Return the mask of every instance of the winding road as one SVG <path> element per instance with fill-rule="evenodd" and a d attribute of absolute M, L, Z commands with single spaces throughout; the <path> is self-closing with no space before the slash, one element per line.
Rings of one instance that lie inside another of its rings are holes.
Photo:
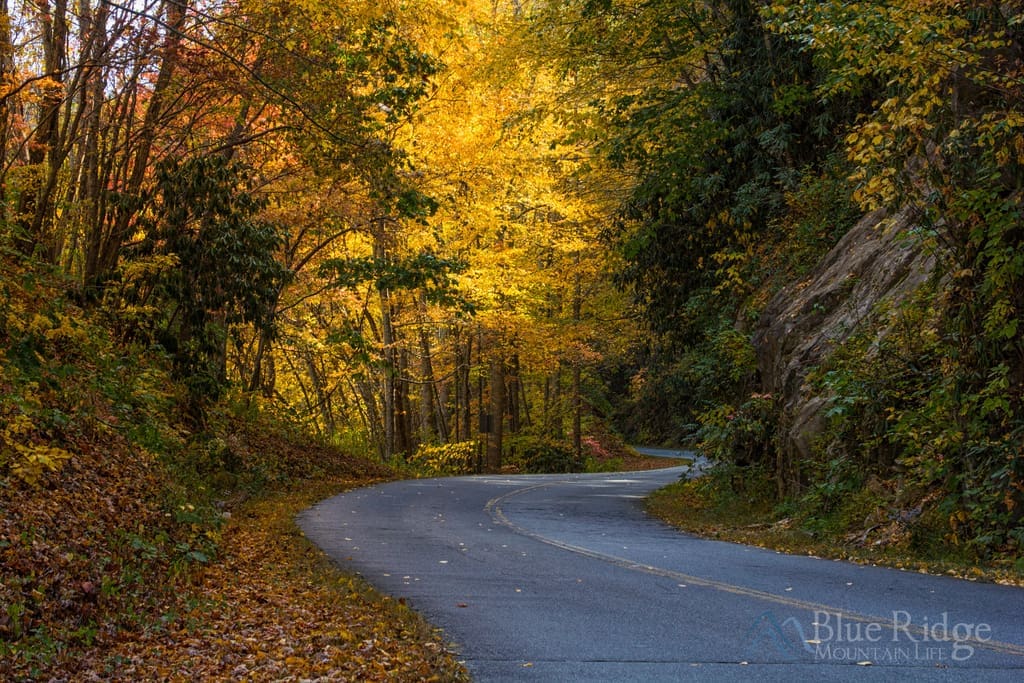
<path fill-rule="evenodd" d="M 304 511 L 298 521 L 305 534 L 345 569 L 357 572 L 382 591 L 405 600 L 453 640 L 476 681 L 737 681 L 854 680 L 1024 681 L 1024 590 L 775 552 L 685 535 L 643 514 L 642 499 L 647 493 L 692 472 L 685 466 L 645 472 L 575 475 L 481 476 L 396 482 L 341 494 Z"/>

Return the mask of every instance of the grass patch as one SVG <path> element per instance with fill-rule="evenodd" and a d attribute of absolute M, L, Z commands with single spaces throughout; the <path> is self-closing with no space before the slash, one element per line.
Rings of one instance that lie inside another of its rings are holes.
<path fill-rule="evenodd" d="M 975 580 L 1023 586 L 1024 568 L 1018 558 L 995 557 L 981 563 L 964 549 L 946 542 L 947 525 L 937 506 L 926 503 L 923 509 L 914 508 L 911 513 L 894 503 L 893 493 L 885 490 L 877 481 L 870 481 L 826 510 L 809 506 L 807 500 L 788 501 L 780 505 L 773 501 L 769 490 L 771 480 L 769 476 L 718 469 L 701 478 L 677 482 L 652 493 L 646 501 L 646 509 L 652 515 L 682 530 L 708 538 L 757 546 L 789 553 L 836 559 Z"/>

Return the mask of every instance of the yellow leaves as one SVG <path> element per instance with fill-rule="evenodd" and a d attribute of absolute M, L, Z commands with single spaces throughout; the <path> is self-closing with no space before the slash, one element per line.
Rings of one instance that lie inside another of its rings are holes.
<path fill-rule="evenodd" d="M 30 333 L 38 335 L 41 335 L 52 328 L 52 324 L 49 318 L 37 312 L 30 321 L 26 329 Z"/>
<path fill-rule="evenodd" d="M 712 255 L 712 260 L 719 266 L 715 272 L 720 282 L 713 291 L 717 295 L 731 291 L 744 292 L 750 289 L 750 285 L 746 281 L 744 277 L 749 258 L 753 255 L 749 250 L 742 252 L 738 251 L 718 252 Z"/>
<path fill-rule="evenodd" d="M 20 90 L 23 94 L 24 100 L 29 103 L 48 102 L 61 99 L 65 90 L 65 85 L 51 77 L 45 76 L 34 80 L 27 83 L 28 88 L 11 84 L 4 88 L 9 92 L 16 92 Z"/>
<path fill-rule="evenodd" d="M 891 169 L 884 169 L 883 173 L 871 176 L 854 191 L 853 196 L 858 203 L 867 210 L 872 210 L 893 204 L 898 195 L 898 190 L 893 178 L 895 171 Z M 859 177 L 854 175 L 851 179 L 855 180 Z"/>
<path fill-rule="evenodd" d="M 60 469 L 64 462 L 72 457 L 72 453 L 53 446 L 23 446 L 19 444 L 14 444 L 15 449 L 21 457 L 11 465 L 11 472 L 20 479 L 30 485 L 35 485 L 45 471 L 56 471 Z"/>
<path fill-rule="evenodd" d="M 135 282 L 141 279 L 150 277 L 166 270 L 174 268 L 179 264 L 179 257 L 174 254 L 156 254 L 127 260 L 121 265 L 120 269 L 123 279 L 130 282 Z"/>
<path fill-rule="evenodd" d="M 409 462 L 421 470 L 427 476 L 438 476 L 468 474 L 475 471 L 477 449 L 479 444 L 475 441 L 465 441 L 439 445 L 421 445 L 413 456 L 409 457 Z"/>
<path fill-rule="evenodd" d="M 49 316 L 36 311 L 27 322 L 15 327 L 20 332 L 25 332 L 50 341 L 63 341 L 81 345 L 87 344 L 90 340 L 89 330 L 74 317 L 61 312 Z"/>
<path fill-rule="evenodd" d="M 46 76 L 35 81 L 34 85 L 37 90 L 45 95 L 51 95 L 63 91 L 64 85 L 51 77 Z"/>
<path fill-rule="evenodd" d="M 69 451 L 43 443 L 36 443 L 36 426 L 27 415 L 18 414 L 10 418 L 0 431 L 0 466 L 7 466 L 13 475 L 32 486 L 36 485 L 44 473 L 56 471 L 73 455 Z"/>

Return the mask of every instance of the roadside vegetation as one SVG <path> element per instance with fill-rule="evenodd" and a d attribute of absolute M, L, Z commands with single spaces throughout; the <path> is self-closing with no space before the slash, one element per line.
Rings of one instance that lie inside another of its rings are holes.
<path fill-rule="evenodd" d="M 945 557 L 981 568 L 1014 566 L 1024 551 L 1024 192 L 1024 4 L 927 0 L 827 2 L 720 0 L 683 6 L 673 0 L 582 2 L 559 0 L 534 13 L 531 34 L 572 78 L 565 97 L 578 106 L 569 140 L 586 140 L 606 166 L 592 165 L 591 184 L 612 168 L 629 178 L 603 237 L 621 259 L 617 280 L 629 290 L 649 337 L 608 374 L 621 390 L 615 405 L 620 427 L 635 441 L 689 444 L 723 466 L 714 500 L 753 500 L 749 522 L 766 534 L 782 518 L 826 544 L 899 548 L 938 561 Z"/>
<path fill-rule="evenodd" d="M 780 504 L 775 502 L 769 477 L 754 478 L 748 473 L 738 474 L 727 466 L 719 466 L 700 478 L 680 481 L 651 494 L 645 502 L 646 509 L 652 515 L 684 531 L 712 539 L 758 546 L 787 553 L 809 555 L 973 580 L 1024 586 L 1024 564 L 1019 557 L 1007 555 L 980 562 L 970 547 L 948 545 L 946 520 L 932 512 L 922 520 L 920 508 L 907 513 L 893 512 L 903 509 L 907 500 L 912 500 L 915 492 L 899 492 L 880 479 L 873 480 L 862 490 L 840 497 L 825 507 L 820 500 L 798 500 Z"/>
<path fill-rule="evenodd" d="M 6 352 L 0 365 L 0 510 L 0 677 L 10 681 L 62 679 L 143 680 L 321 678 L 327 680 L 460 680 L 466 675 L 440 636 L 406 607 L 374 592 L 357 578 L 339 572 L 299 532 L 292 517 L 304 507 L 335 492 L 395 477 L 394 470 L 323 444 L 253 402 L 232 395 L 205 408 L 201 424 L 189 415 L 188 388 L 172 380 L 170 360 L 158 349 L 118 344 L 108 336 L 103 315 L 86 313 L 64 297 L 60 280 L 21 269 L 3 258 L 5 314 L 0 320 L 0 339 Z"/>

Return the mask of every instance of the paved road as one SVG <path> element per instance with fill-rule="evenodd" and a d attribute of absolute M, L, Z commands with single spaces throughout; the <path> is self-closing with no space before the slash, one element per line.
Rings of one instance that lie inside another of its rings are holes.
<path fill-rule="evenodd" d="M 350 492 L 324 501 L 299 516 L 304 533 L 346 568 L 360 573 L 381 590 L 406 600 L 454 640 L 476 681 L 719 681 L 865 680 L 1024 681 L 1024 590 L 797 556 L 687 536 L 645 516 L 640 505 L 643 495 L 688 473 L 687 466 L 655 471 L 607 475 L 487 476 L 398 482 Z"/>

